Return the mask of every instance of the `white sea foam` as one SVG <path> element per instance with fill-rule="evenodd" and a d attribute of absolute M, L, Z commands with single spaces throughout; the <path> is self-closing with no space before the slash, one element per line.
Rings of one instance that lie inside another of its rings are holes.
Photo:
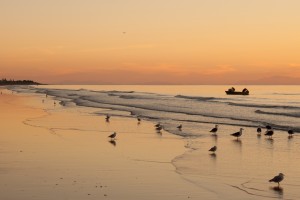
<path fill-rule="evenodd" d="M 299 104 L 288 104 L 280 100 L 274 101 L 271 99 L 268 100 L 264 97 L 256 98 L 250 97 L 246 98 L 242 97 L 226 97 L 222 98 L 218 97 L 175 95 L 166 95 L 147 92 L 135 92 L 130 90 L 124 91 L 118 91 L 114 90 L 110 91 L 100 91 L 84 89 L 56 89 L 33 87 L 18 87 L 10 87 L 16 91 L 26 93 L 40 93 L 50 95 L 59 100 L 64 102 L 63 105 L 68 105 L 67 102 L 74 102 L 77 106 L 82 106 L 98 108 L 104 108 L 128 112 L 135 116 L 140 116 L 146 119 L 163 123 L 166 130 L 168 130 L 173 133 L 183 135 L 198 135 L 202 133 L 199 130 L 205 131 L 201 125 L 206 123 L 232 125 L 242 127 L 252 127 L 263 126 L 270 123 L 274 128 L 283 130 L 288 128 L 292 128 L 296 131 L 300 131 L 300 121 L 299 116 L 300 108 Z M 175 128 L 179 124 L 183 124 L 183 130 L 179 131 Z"/>

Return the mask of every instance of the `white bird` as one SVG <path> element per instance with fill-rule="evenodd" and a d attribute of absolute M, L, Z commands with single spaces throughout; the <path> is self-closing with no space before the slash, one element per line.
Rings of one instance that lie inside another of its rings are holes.
<path fill-rule="evenodd" d="M 217 151 L 217 146 L 214 146 L 208 150 L 210 151 L 214 153 L 215 153 L 216 149 Z"/>
<path fill-rule="evenodd" d="M 111 140 L 115 139 L 115 138 L 117 134 L 115 131 L 114 133 L 108 136 L 109 138 L 110 136 Z"/>
<path fill-rule="evenodd" d="M 240 127 L 240 131 L 235 133 L 230 134 L 235 137 L 237 137 L 237 139 L 242 135 L 242 131 L 245 129 L 241 128 Z"/>
<path fill-rule="evenodd" d="M 214 134 L 216 134 L 218 130 L 218 125 L 215 125 L 215 128 L 211 129 L 210 133 L 211 132 Z"/>
<path fill-rule="evenodd" d="M 278 175 L 268 181 L 270 182 L 274 182 L 278 183 L 278 187 L 279 187 L 279 183 L 284 179 L 284 174 L 283 173 L 279 173 L 279 175 Z"/>

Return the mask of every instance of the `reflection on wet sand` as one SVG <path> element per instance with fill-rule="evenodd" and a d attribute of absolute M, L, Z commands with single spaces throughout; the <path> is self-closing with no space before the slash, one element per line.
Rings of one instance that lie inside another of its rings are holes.
<path fill-rule="evenodd" d="M 278 186 L 273 186 L 275 187 L 270 187 L 270 190 L 273 190 L 275 194 L 277 194 L 281 196 L 283 195 L 284 191 L 284 189 L 282 187 Z"/>
<path fill-rule="evenodd" d="M 266 138 L 265 140 L 269 147 L 269 148 L 273 148 L 274 140 L 273 138 Z"/>
<path fill-rule="evenodd" d="M 114 140 L 109 140 L 109 144 L 110 143 L 114 146 L 116 146 L 116 141 Z"/>
<path fill-rule="evenodd" d="M 242 147 L 242 140 L 238 140 L 236 139 L 231 141 L 233 142 L 233 143 L 240 147 Z"/>

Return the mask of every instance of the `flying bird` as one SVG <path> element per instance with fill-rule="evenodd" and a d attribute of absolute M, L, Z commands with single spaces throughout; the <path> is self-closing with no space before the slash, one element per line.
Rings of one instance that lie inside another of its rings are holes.
<path fill-rule="evenodd" d="M 218 130 L 218 125 L 215 125 L 215 128 L 211 129 L 210 133 L 211 132 L 214 134 L 216 134 Z"/>
<path fill-rule="evenodd" d="M 111 138 L 111 140 L 114 140 L 117 134 L 116 132 L 115 132 L 107 137 Z"/>
<path fill-rule="evenodd" d="M 237 139 L 242 135 L 242 131 L 245 129 L 242 128 L 241 127 L 239 132 L 232 133 L 231 135 L 237 138 Z"/>
<path fill-rule="evenodd" d="M 283 173 L 279 173 L 279 175 L 278 175 L 273 178 L 269 180 L 269 182 L 273 182 L 278 183 L 278 188 L 280 184 L 279 184 L 284 178 L 284 174 Z"/>
<path fill-rule="evenodd" d="M 214 146 L 208 150 L 210 151 L 214 153 L 215 153 L 216 149 L 217 151 L 217 146 Z"/>

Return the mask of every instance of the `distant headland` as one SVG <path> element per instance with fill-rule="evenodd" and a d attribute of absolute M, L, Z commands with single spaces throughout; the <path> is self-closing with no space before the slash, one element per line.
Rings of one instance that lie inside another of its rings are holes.
<path fill-rule="evenodd" d="M 0 85 L 45 85 L 31 80 L 8 80 L 5 78 L 1 80 L 0 81 Z"/>

